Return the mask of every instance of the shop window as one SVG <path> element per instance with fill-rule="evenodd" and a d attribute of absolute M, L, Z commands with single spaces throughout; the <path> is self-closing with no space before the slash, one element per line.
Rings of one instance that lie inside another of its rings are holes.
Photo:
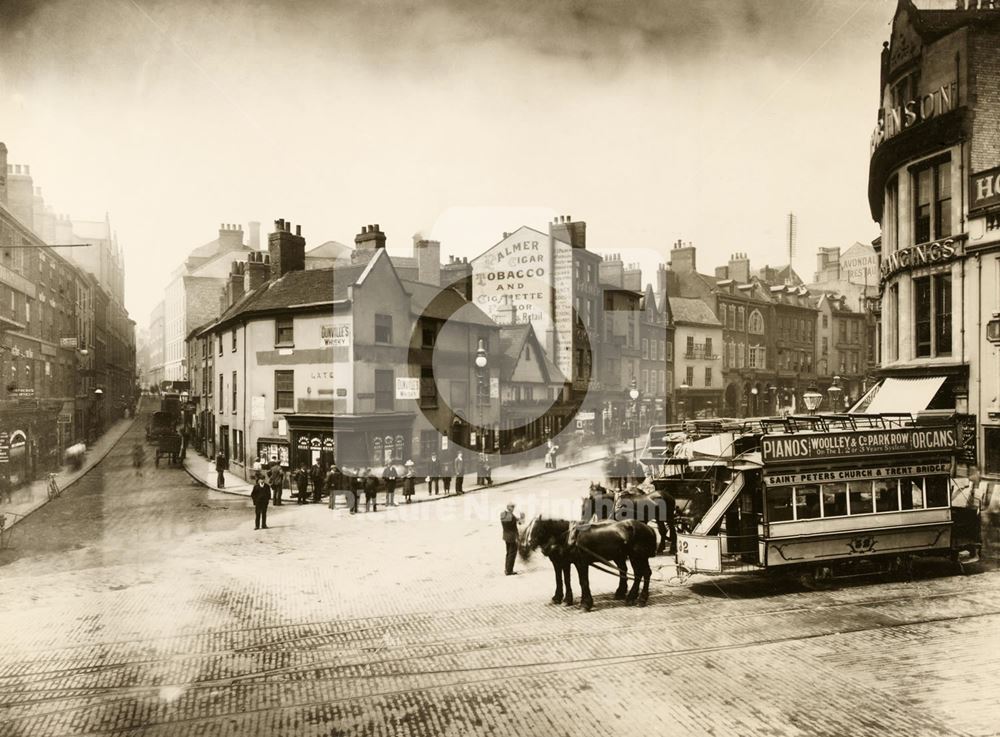
<path fill-rule="evenodd" d="M 895 480 L 877 480 L 873 482 L 873 492 L 876 512 L 890 512 L 899 510 L 899 502 L 898 485 Z"/>
<path fill-rule="evenodd" d="M 275 370 L 274 374 L 275 398 L 275 410 L 294 411 L 294 370 Z"/>
<path fill-rule="evenodd" d="M 394 370 L 375 370 L 374 376 L 375 394 L 375 411 L 392 411 L 394 408 Z"/>
<path fill-rule="evenodd" d="M 275 320 L 275 346 L 290 346 L 294 345 L 294 321 L 292 317 L 280 317 Z"/>
<path fill-rule="evenodd" d="M 374 343 L 387 344 L 392 344 L 392 315 L 375 314 L 374 319 Z"/>
<path fill-rule="evenodd" d="M 950 497 L 948 483 L 948 478 L 945 476 L 933 476 L 925 478 L 926 503 L 928 508 L 941 507 L 947 507 L 950 503 Z"/>
<path fill-rule="evenodd" d="M 950 159 L 923 166 L 913 172 L 914 228 L 914 244 L 924 243 L 951 235 L 951 168 Z"/>
<path fill-rule="evenodd" d="M 952 347 L 951 274 L 938 274 L 913 279 L 914 307 L 915 353 L 917 357 L 926 357 L 940 355 L 950 355 Z"/>
<path fill-rule="evenodd" d="M 996 475 L 1000 474 L 1000 427 L 984 427 L 985 465 L 985 473 L 992 475 Z"/>
<path fill-rule="evenodd" d="M 771 523 L 777 522 L 788 521 L 793 520 L 792 492 L 792 487 L 776 487 L 767 489 L 766 500 L 767 521 Z"/>
<path fill-rule="evenodd" d="M 834 517 L 845 516 L 847 513 L 847 488 L 846 484 L 842 482 L 832 483 L 823 485 L 823 517 Z"/>
<path fill-rule="evenodd" d="M 799 520 L 820 518 L 820 485 L 802 485 L 795 487 L 795 518 Z"/>

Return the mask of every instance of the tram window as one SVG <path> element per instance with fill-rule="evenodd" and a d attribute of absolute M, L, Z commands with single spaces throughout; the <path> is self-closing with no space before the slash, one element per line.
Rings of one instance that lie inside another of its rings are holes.
<path fill-rule="evenodd" d="M 817 485 L 802 485 L 795 487 L 795 499 L 796 519 L 800 520 L 807 519 L 814 519 L 820 517 L 820 487 Z"/>
<path fill-rule="evenodd" d="M 926 479 L 926 493 L 927 507 L 945 507 L 950 505 L 950 498 L 948 486 L 948 478 L 945 476 L 931 476 Z"/>
<path fill-rule="evenodd" d="M 823 517 L 832 517 L 845 516 L 847 513 L 847 490 L 845 482 L 829 483 L 823 486 Z"/>
<path fill-rule="evenodd" d="M 924 509 L 923 494 L 923 479 L 918 477 L 900 479 L 900 493 L 903 510 Z"/>
<path fill-rule="evenodd" d="M 849 482 L 850 514 L 855 515 L 873 513 L 872 482 L 868 481 Z"/>
<path fill-rule="evenodd" d="M 792 496 L 792 487 L 777 487 L 768 489 L 767 494 L 767 517 L 769 522 L 775 522 L 788 521 L 793 519 Z"/>
<path fill-rule="evenodd" d="M 880 480 L 873 481 L 873 490 L 875 501 L 875 512 L 890 512 L 899 510 L 899 502 L 898 487 L 896 481 Z"/>

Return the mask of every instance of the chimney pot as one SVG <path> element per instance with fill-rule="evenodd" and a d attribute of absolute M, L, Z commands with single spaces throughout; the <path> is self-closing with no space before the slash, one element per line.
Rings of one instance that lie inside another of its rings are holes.
<path fill-rule="evenodd" d="M 301 236 L 301 225 L 296 225 L 296 236 Z"/>

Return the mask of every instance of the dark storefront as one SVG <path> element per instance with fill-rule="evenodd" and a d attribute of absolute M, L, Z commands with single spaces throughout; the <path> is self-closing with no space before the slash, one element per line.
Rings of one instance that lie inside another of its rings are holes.
<path fill-rule="evenodd" d="M 325 468 L 335 462 L 342 466 L 382 466 L 389 462 L 402 463 L 411 455 L 410 447 L 414 413 L 393 413 L 381 415 L 357 416 L 305 415 L 286 415 L 289 431 L 290 459 L 295 466 L 318 464 Z"/>

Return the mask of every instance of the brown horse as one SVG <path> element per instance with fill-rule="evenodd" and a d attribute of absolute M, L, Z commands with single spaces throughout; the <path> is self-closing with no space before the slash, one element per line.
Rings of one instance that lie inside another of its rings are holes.
<path fill-rule="evenodd" d="M 648 526 L 635 520 L 609 521 L 575 524 L 570 527 L 567 539 L 569 558 L 577 569 L 581 591 L 581 605 L 584 611 L 590 611 L 594 605 L 589 584 L 589 565 L 596 563 L 613 563 L 619 570 L 619 585 L 614 598 L 625 598 L 626 603 L 644 606 L 647 602 L 651 571 L 648 559 L 656 553 L 656 535 Z M 631 590 L 627 588 L 626 560 L 631 563 L 634 581 Z"/>
<path fill-rule="evenodd" d="M 568 533 L 571 523 L 565 520 L 551 519 L 536 517 L 522 530 L 519 541 L 519 551 L 523 560 L 528 560 L 534 550 L 540 548 L 542 552 L 550 561 L 554 569 L 556 584 L 556 589 L 551 601 L 556 604 L 564 603 L 568 606 L 574 603 L 571 585 L 571 562 L 568 544 Z M 565 581 L 565 596 L 563 585 Z"/>
<path fill-rule="evenodd" d="M 636 520 L 646 523 L 655 520 L 661 538 L 655 554 L 663 554 L 669 540 L 669 555 L 676 553 L 676 523 L 675 519 L 676 501 L 672 496 L 665 492 L 657 490 L 645 493 L 635 488 L 616 493 L 615 497 L 613 519 L 618 520 Z"/>

